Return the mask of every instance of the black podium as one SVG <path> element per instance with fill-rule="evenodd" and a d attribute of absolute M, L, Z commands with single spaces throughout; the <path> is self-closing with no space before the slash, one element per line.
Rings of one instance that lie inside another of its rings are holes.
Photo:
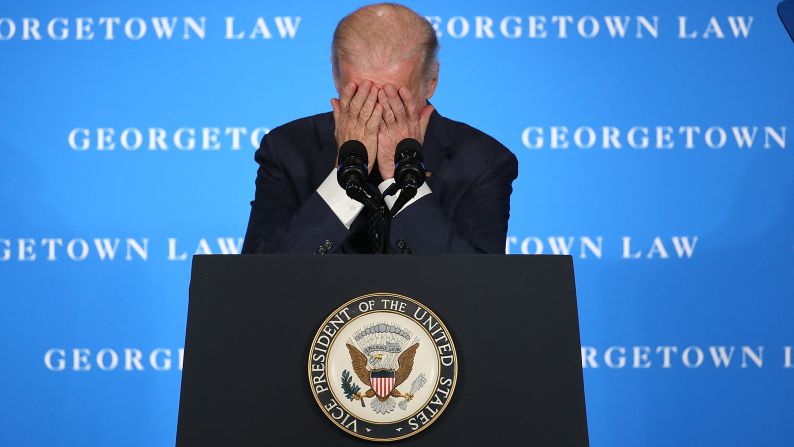
<path fill-rule="evenodd" d="M 468 256 L 364 255 L 294 256 L 254 255 L 246 256 L 195 256 L 193 262 L 177 438 L 177 446 L 365 445 L 373 443 L 345 434 L 326 418 L 313 398 L 307 379 L 308 350 L 318 327 L 331 311 L 352 298 L 376 292 L 388 292 L 415 297 L 439 315 L 454 338 L 459 364 L 457 387 L 444 414 L 426 430 L 395 445 L 452 446 L 509 445 L 534 446 L 587 446 L 588 442 L 581 363 L 579 331 L 572 261 L 569 256 L 518 256 L 484 255 Z"/>

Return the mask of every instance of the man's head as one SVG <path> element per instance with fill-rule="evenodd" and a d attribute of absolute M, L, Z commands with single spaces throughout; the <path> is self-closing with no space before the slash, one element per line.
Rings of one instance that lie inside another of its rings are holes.
<path fill-rule="evenodd" d="M 332 62 L 334 81 L 338 92 L 350 81 L 358 84 L 368 79 L 380 88 L 389 83 L 399 88 L 404 86 L 413 92 L 420 106 L 433 95 L 437 83 L 439 66 L 437 58 L 438 43 L 435 31 L 426 19 L 404 6 L 391 3 L 383 3 L 362 7 L 342 19 L 335 30 L 332 47 Z"/>

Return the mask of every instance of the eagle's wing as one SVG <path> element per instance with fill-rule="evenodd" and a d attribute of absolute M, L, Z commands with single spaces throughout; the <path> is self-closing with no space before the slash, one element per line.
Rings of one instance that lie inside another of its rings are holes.
<path fill-rule="evenodd" d="M 399 356 L 398 361 L 399 367 L 395 373 L 395 387 L 399 386 L 402 383 L 410 376 L 412 370 L 417 349 L 419 345 L 418 342 L 407 349 Z"/>
<path fill-rule="evenodd" d="M 346 345 L 350 354 L 353 369 L 358 377 L 366 386 L 370 386 L 370 372 L 366 369 L 367 359 L 365 355 L 355 347 L 348 343 Z"/>

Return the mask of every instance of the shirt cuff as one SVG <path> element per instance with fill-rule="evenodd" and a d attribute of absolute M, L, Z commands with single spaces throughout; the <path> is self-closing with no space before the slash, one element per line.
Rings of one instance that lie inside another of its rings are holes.
<path fill-rule="evenodd" d="M 328 176 L 317 189 L 318 193 L 346 228 L 349 229 L 353 222 L 361 211 L 364 205 L 348 197 L 344 189 L 338 184 L 337 177 L 337 170 L 335 167 Z"/>
<path fill-rule="evenodd" d="M 417 191 L 416 195 L 403 206 L 397 213 L 398 214 L 424 196 L 432 192 L 427 183 L 425 181 Z M 390 186 L 396 182 L 393 177 L 380 183 L 378 187 L 381 194 Z M 391 210 L 401 191 L 396 194 L 391 196 L 384 196 L 384 200 L 390 210 Z"/>

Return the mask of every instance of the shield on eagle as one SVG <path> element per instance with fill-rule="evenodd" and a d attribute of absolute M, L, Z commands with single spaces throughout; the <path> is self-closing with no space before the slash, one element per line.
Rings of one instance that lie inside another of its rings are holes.
<path fill-rule="evenodd" d="M 384 398 L 390 395 L 395 385 L 395 370 L 375 370 L 370 372 L 370 384 L 376 395 L 382 398 Z"/>

